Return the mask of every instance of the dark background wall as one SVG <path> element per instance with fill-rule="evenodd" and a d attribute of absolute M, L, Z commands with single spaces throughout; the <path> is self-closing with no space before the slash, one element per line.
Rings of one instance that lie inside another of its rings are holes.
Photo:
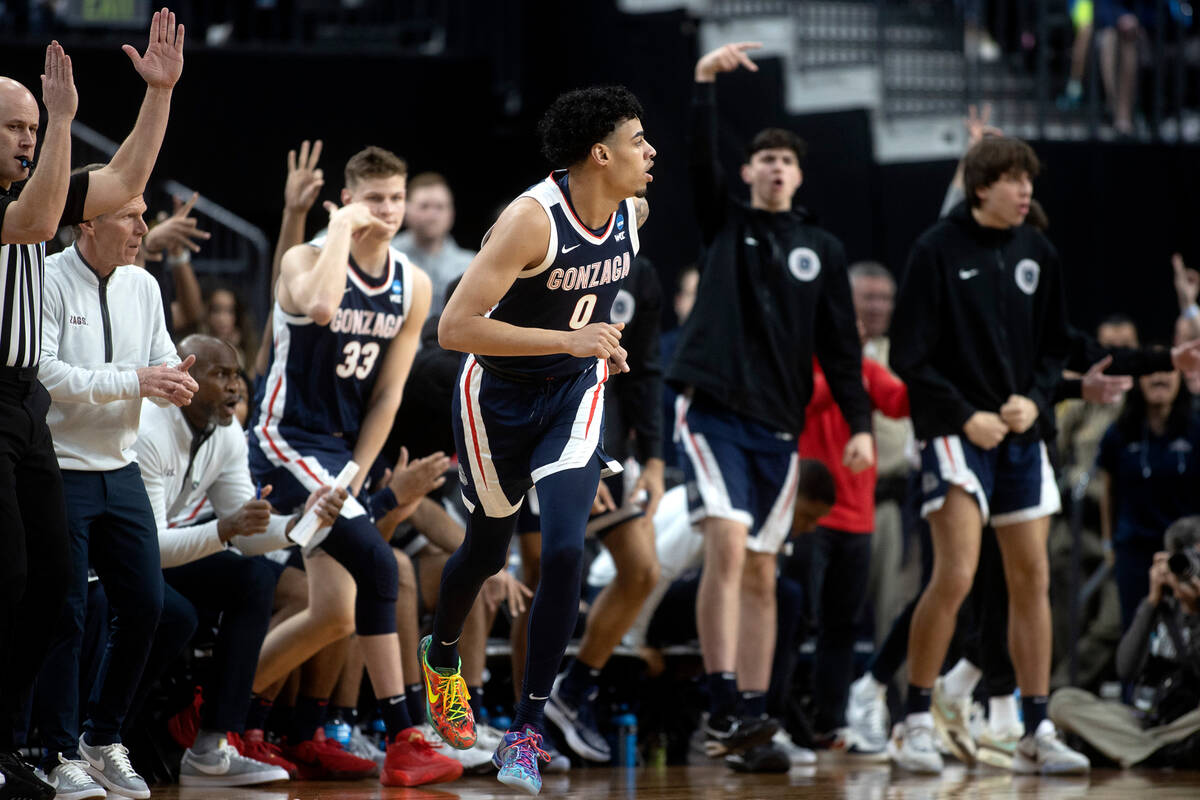
<path fill-rule="evenodd" d="M 698 54 L 694 24 L 680 12 L 627 17 L 607 3 L 557 3 L 508 19 L 519 55 L 516 71 L 523 105 L 507 109 L 496 89 L 495 61 L 481 55 L 423 58 L 304 51 L 243 45 L 211 50 L 191 38 L 157 175 L 184 182 L 275 235 L 281 206 L 286 151 L 305 138 L 325 139 L 326 198 L 335 199 L 345 158 L 366 144 L 381 144 L 405 156 L 414 172 L 432 169 L 446 174 L 455 190 L 460 214 L 454 235 L 465 245 L 476 243 L 500 206 L 550 169 L 539 154 L 534 129 L 539 112 L 562 90 L 594 83 L 626 83 L 646 108 L 645 128 L 659 153 L 650 197 L 652 212 L 642 244 L 669 282 L 679 267 L 696 259 L 698 243 L 691 215 L 685 151 L 693 63 Z M 1176 248 L 1192 254 L 1200 203 L 1191 189 L 1200 177 L 1200 150 L 1185 147 L 1044 142 L 1034 144 L 1047 167 L 1035 188 L 1051 219 L 1051 235 L 1066 265 L 1072 317 L 1087 328 L 1115 310 L 1130 313 L 1159 338 L 1169 336 L 1174 312 L 1169 257 Z M 951 162 L 875 165 L 867 112 L 844 112 L 789 118 L 782 110 L 783 78 L 778 60 L 763 59 L 760 73 L 722 76 L 719 89 L 721 149 L 727 167 L 735 172 L 745 140 L 764 125 L 793 126 L 811 145 L 798 200 L 844 241 L 851 259 L 877 258 L 899 273 L 911 242 L 934 220 L 955 165 Z M 119 142 L 132 125 L 144 88 L 115 41 L 63 38 L 73 58 L 80 95 L 79 119 Z M 5 43 L 3 71 L 36 90 L 43 46 Z M 318 205 L 310 221 L 313 230 L 324 221 Z"/>

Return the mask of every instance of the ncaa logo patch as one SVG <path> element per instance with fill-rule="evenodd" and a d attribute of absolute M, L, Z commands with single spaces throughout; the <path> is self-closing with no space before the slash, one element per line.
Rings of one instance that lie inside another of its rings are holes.
<path fill-rule="evenodd" d="M 618 293 L 613 302 L 610 317 L 612 323 L 629 323 L 633 318 L 635 307 L 635 301 L 631 293 L 625 289 L 621 289 Z"/>
<path fill-rule="evenodd" d="M 399 279 L 395 279 L 391 287 L 391 303 L 400 304 L 403 302 L 403 287 L 402 283 Z"/>
<path fill-rule="evenodd" d="M 1014 275 L 1017 286 L 1027 295 L 1033 295 L 1038 286 L 1040 275 L 1040 265 L 1035 261 L 1031 259 L 1022 259 L 1016 266 Z"/>
<path fill-rule="evenodd" d="M 624 228 L 625 224 L 624 218 L 622 214 L 618 214 L 616 221 L 616 226 L 617 230 L 621 230 Z"/>
<path fill-rule="evenodd" d="M 793 249 L 788 257 L 788 267 L 793 276 L 798 280 L 808 282 L 814 280 L 821 271 L 821 262 L 817 254 L 812 249 L 805 247 Z"/>

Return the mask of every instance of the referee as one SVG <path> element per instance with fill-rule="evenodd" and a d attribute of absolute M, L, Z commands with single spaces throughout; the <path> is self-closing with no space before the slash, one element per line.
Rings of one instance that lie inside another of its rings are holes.
<path fill-rule="evenodd" d="M 128 45 L 125 51 L 148 87 L 135 127 L 106 167 L 70 178 L 70 125 L 78 106 L 71 61 L 56 40 L 47 47 L 42 86 L 47 123 L 37 171 L 32 170 L 39 126 L 39 111 L 34 96 L 17 81 L 0 76 L 0 514 L 0 654 L 0 772 L 11 795 L 49 798 L 55 794 L 15 753 L 14 731 L 24 728 L 24 703 L 41 664 L 62 608 L 71 575 L 62 481 L 46 421 L 50 397 L 37 379 L 40 351 L 45 243 L 62 227 L 115 210 L 144 190 L 165 133 L 172 91 L 182 71 L 183 28 L 176 27 L 174 14 L 164 10 L 154 14 L 144 56 Z M 18 196 L 12 185 L 29 179 Z"/>

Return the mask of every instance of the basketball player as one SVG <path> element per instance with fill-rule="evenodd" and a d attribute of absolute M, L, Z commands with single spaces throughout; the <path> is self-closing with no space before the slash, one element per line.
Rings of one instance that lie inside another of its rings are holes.
<path fill-rule="evenodd" d="M 922 514 L 930 523 L 934 556 L 932 576 L 914 612 L 909 637 L 910 680 L 905 722 L 889 745 L 889 753 L 900 766 L 918 772 L 941 772 L 943 763 L 933 739 L 932 692 L 955 627 L 957 612 L 970 587 L 979 561 L 983 524 L 995 527 L 1009 594 L 1009 647 L 1021 694 L 1026 736 L 1018 743 L 1012 766 L 1016 772 L 1084 772 L 1089 760 L 1065 746 L 1045 712 L 1050 678 L 1051 644 L 1047 542 L 1050 515 L 1060 511 L 1060 499 L 1041 431 L 1053 416 L 1053 401 L 1069 346 L 1064 293 L 1058 253 L 1043 235 L 1025 223 L 1039 162 L 1031 147 L 1018 139 L 988 136 L 973 146 L 962 162 L 966 200 L 916 240 L 896 303 L 892 365 L 909 388 L 915 434 L 922 443 Z"/>
<path fill-rule="evenodd" d="M 805 143 L 792 131 L 769 127 L 752 138 L 740 176 L 749 189 L 750 203 L 731 197 L 717 154 L 716 78 L 721 72 L 758 69 L 745 52 L 760 45 L 745 42 L 723 46 L 706 54 L 696 63 L 691 166 L 694 203 L 705 247 L 695 305 L 680 336 L 666 380 L 680 393 L 676 432 L 686 451 L 685 474 L 698 491 L 689 494 L 693 518 L 705 538 L 705 560 L 695 609 L 710 695 L 709 717 L 704 726 L 706 752 L 712 757 L 745 753 L 741 766 L 750 772 L 782 761 L 769 743 L 778 726 L 764 717 L 775 644 L 777 554 L 789 534 L 799 470 L 796 439 L 805 426 L 804 410 L 812 394 L 814 354 L 820 361 L 832 394 L 851 430 L 841 457 L 851 472 L 861 472 L 874 462 L 869 400 L 862 385 L 861 355 L 843 247 L 835 237 L 813 224 L 806 211 L 792 206 L 801 182 Z"/>
<path fill-rule="evenodd" d="M 405 162 L 383 148 L 369 147 L 353 156 L 346 165 L 341 209 L 331 203 L 328 234 L 288 250 L 282 261 L 274 312 L 273 352 L 267 377 L 260 390 L 249 437 L 251 470 L 260 483 L 273 485 L 272 503 L 285 512 L 300 507 L 310 492 L 331 482 L 349 460 L 361 465 L 338 521 L 306 549 L 305 564 L 309 585 L 309 608 L 272 629 L 263 644 L 253 686 L 262 692 L 323 647 L 356 630 L 370 677 L 384 714 L 389 743 L 380 781 L 386 785 L 412 785 L 453 779 L 461 775 L 461 765 L 435 753 L 413 727 L 406 708 L 394 609 L 398 590 L 396 562 L 372 521 L 391 509 L 384 507 L 365 508 L 355 499 L 391 428 L 430 302 L 430 280 L 389 244 L 403 221 L 407 170 Z M 304 762 L 321 763 L 320 750 L 331 746 L 315 733 L 323 721 L 313 715 L 310 741 L 289 743 L 288 758 L 303 767 Z M 309 698 L 316 709 L 324 698 Z"/>
<path fill-rule="evenodd" d="M 501 215 L 446 306 L 438 327 L 441 346 L 465 353 L 453 410 L 463 496 L 470 513 L 464 542 L 445 566 L 432 633 L 420 648 L 430 721 L 448 743 L 463 750 L 475 744 L 476 733 L 456 646 L 466 617 L 484 580 L 504 566 L 518 511 L 528 487 L 535 484 L 541 505 L 542 578 L 531 608 L 523 689 L 512 727 L 504 736 L 494 756 L 500 782 L 536 794 L 542 787 L 538 761 L 549 759 L 542 747 L 543 711 L 577 615 L 585 528 L 602 473 L 622 469 L 601 450 L 605 383 L 611 370 L 627 370 L 620 342 L 622 324 L 609 324 L 612 304 L 638 250 L 638 227 L 648 212 L 644 197 L 655 151 L 645 138 L 639 101 L 624 87 L 576 89 L 557 98 L 539 123 L 543 154 L 559 169 L 518 197 Z"/>

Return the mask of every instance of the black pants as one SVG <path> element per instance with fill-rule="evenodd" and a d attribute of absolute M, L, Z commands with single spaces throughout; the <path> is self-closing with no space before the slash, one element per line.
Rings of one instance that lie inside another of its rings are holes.
<path fill-rule="evenodd" d="M 88 595 L 86 573 L 89 563 L 98 573 L 110 606 L 109 635 L 82 727 L 91 745 L 105 745 L 120 742 L 120 731 L 133 699 L 155 635 L 163 604 L 163 584 L 156 523 L 136 462 L 116 470 L 93 472 L 68 470 L 62 474 L 70 501 L 68 509 L 72 577 L 66 606 L 53 625 L 54 643 L 39 680 L 39 726 L 47 753 L 61 753 L 68 758 L 78 758 L 77 743 L 81 718 L 79 687 L 80 658 Z"/>
<path fill-rule="evenodd" d="M 817 628 L 813 691 L 815 708 L 814 727 L 818 733 L 828 733 L 843 727 L 849 687 L 854 675 L 853 652 L 856 629 L 866 601 L 871 552 L 871 534 L 845 532 L 819 527 L 811 535 L 812 550 L 810 562 L 810 598 L 813 618 Z"/>
<path fill-rule="evenodd" d="M 178 593 L 206 618 L 220 618 L 213 654 L 212 674 L 204 690 L 204 703 L 201 720 L 203 728 L 222 732 L 231 731 L 241 733 L 244 728 L 258 656 L 269 625 L 277 574 L 263 558 L 252 558 L 225 551 L 163 572 L 169 587 Z"/>
<path fill-rule="evenodd" d="M 25 707 L 33 681 L 42 664 L 64 604 L 73 567 L 69 554 L 63 485 L 45 416 L 50 402 L 48 393 L 36 379 L 34 370 L 23 371 L 24 379 L 7 370 L 0 377 L 0 750 L 12 750 L 14 731 L 24 725 Z"/>

